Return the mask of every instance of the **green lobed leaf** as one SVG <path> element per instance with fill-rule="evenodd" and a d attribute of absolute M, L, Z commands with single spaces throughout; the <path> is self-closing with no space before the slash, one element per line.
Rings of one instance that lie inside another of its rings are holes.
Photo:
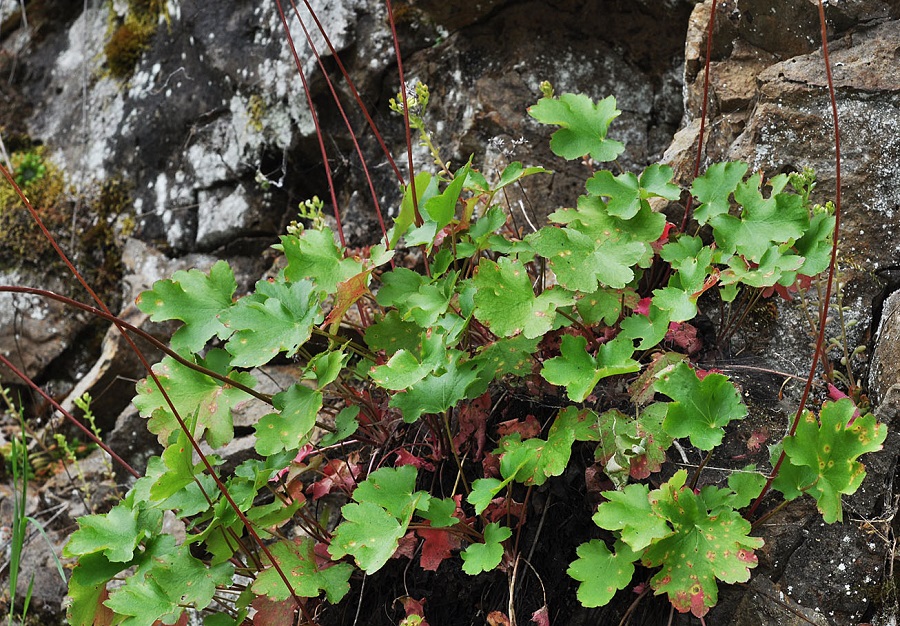
<path fill-rule="evenodd" d="M 447 498 L 441 499 L 433 497 L 428 497 L 420 501 L 418 513 L 424 519 L 429 520 L 431 528 L 444 528 L 454 525 L 460 521 L 457 517 L 454 517 L 457 507 L 456 501 L 451 498 Z M 429 508 L 422 510 L 421 502 L 426 502 Z"/>
<path fill-rule="evenodd" d="M 388 234 L 391 249 L 396 246 L 400 238 L 405 235 L 415 220 L 415 207 L 413 202 L 412 185 L 405 185 L 399 213 L 395 219 L 394 224 Z M 438 193 L 438 180 L 426 171 L 419 171 L 415 177 L 415 183 L 417 202 L 419 206 Z"/>
<path fill-rule="evenodd" d="M 553 327 L 557 307 L 574 304 L 574 297 L 556 288 L 548 289 L 536 297 L 528 275 L 523 263 L 502 256 L 498 263 L 482 258 L 477 268 L 473 282 L 477 289 L 474 297 L 476 317 L 483 322 L 497 335 L 505 337 L 521 334 L 530 339 L 542 336 Z"/>
<path fill-rule="evenodd" d="M 650 490 L 645 484 L 630 484 L 620 491 L 607 491 L 602 493 L 608 502 L 601 503 L 592 519 L 598 526 L 607 530 L 620 531 L 621 540 L 638 554 L 653 542 L 673 534 L 665 518 L 653 510 L 649 497 Z"/>
<path fill-rule="evenodd" d="M 502 438 L 495 453 L 500 453 L 500 473 L 506 480 L 512 479 L 527 485 L 543 485 L 549 477 L 562 475 L 569 463 L 572 447 L 575 441 L 597 441 L 599 437 L 597 430 L 597 415 L 591 410 L 582 410 L 571 405 L 559 413 L 549 431 L 547 441 L 536 437 L 523 440 L 520 433 L 513 433 Z M 484 489 L 490 488 L 499 490 L 498 486 L 490 483 L 484 485 Z"/>
<path fill-rule="evenodd" d="M 737 162 L 730 162 L 726 163 L 717 163 L 710 166 L 704 174 L 694 180 L 691 190 L 694 197 L 701 203 L 694 212 L 694 218 L 702 225 L 707 223 L 711 218 L 728 213 L 730 206 L 730 197 L 742 180 L 749 166 L 745 163 Z"/>
<path fill-rule="evenodd" d="M 740 509 L 749 505 L 762 492 L 767 480 L 766 476 L 756 470 L 756 466 L 751 464 L 729 475 L 727 482 L 728 486 L 735 494 L 729 499 L 729 505 L 735 509 Z"/>
<path fill-rule="evenodd" d="M 479 249 L 484 248 L 487 244 L 488 237 L 494 233 L 505 224 L 508 218 L 507 213 L 499 206 L 492 206 L 470 226 L 468 234 L 476 243 Z"/>
<path fill-rule="evenodd" d="M 580 582 L 577 593 L 578 600 L 584 606 L 590 608 L 606 605 L 619 589 L 623 589 L 630 583 L 634 574 L 634 561 L 638 556 L 626 545 L 617 542 L 615 553 L 610 552 L 603 542 L 595 539 L 579 545 L 576 551 L 578 558 L 570 564 L 567 573 L 570 577 Z"/>
<path fill-rule="evenodd" d="M 581 402 L 586 398 L 601 379 L 611 376 L 635 372 L 640 369 L 640 364 L 631 358 L 634 352 L 634 347 L 630 338 L 622 335 L 600 346 L 596 358 L 586 351 L 587 340 L 582 336 L 563 335 L 560 350 L 561 356 L 546 360 L 541 371 L 542 377 L 550 383 L 566 387 L 567 396 L 574 402 Z"/>
<path fill-rule="evenodd" d="M 373 381 L 379 386 L 389 390 L 404 390 L 423 379 L 435 369 L 435 364 L 427 361 L 422 362 L 413 354 L 404 349 L 399 350 L 383 365 L 372 368 L 370 375 Z"/>
<path fill-rule="evenodd" d="M 205 608 L 211 603 L 217 587 L 231 585 L 235 567 L 230 563 L 223 563 L 212 566 L 208 566 L 190 554 L 189 546 L 183 544 L 157 558 L 153 559 L 152 568 L 147 571 L 147 576 L 153 579 L 165 593 L 167 597 L 177 605 L 189 605 L 199 610 Z"/>
<path fill-rule="evenodd" d="M 497 523 L 490 523 L 483 530 L 484 543 L 472 544 L 460 554 L 463 560 L 463 571 L 470 575 L 475 575 L 485 571 L 491 571 L 499 565 L 503 555 L 503 549 L 502 542 L 511 537 L 513 532 L 507 527 L 502 527 Z"/>
<path fill-rule="evenodd" d="M 639 210 L 632 218 L 625 220 L 610 214 L 608 207 L 600 198 L 593 196 L 579 196 L 577 209 L 563 209 L 555 212 L 548 217 L 552 221 L 569 225 L 605 244 L 635 241 L 644 243 L 647 248 L 647 257 L 641 267 L 647 267 L 652 259 L 653 251 L 649 244 L 658 240 L 664 231 L 666 220 L 665 214 L 654 211 L 647 205 L 642 204 Z"/>
<path fill-rule="evenodd" d="M 198 270 L 178 271 L 173 274 L 171 279 L 157 281 L 151 289 L 140 294 L 136 301 L 137 308 L 150 315 L 151 321 L 180 320 L 186 324 L 172 335 L 171 345 L 176 351 L 187 350 L 194 353 L 200 352 L 205 346 L 207 341 L 214 336 L 224 340 L 232 333 L 222 325 L 217 316 L 232 305 L 232 297 L 237 287 L 233 273 L 227 262 L 219 260 L 210 270 L 208 275 Z"/>
<path fill-rule="evenodd" d="M 170 568 L 179 551 L 187 555 L 187 546 L 176 546 L 173 536 L 160 534 L 156 527 L 156 533 L 147 540 L 141 552 L 135 554 L 135 558 L 128 564 L 133 568 L 122 585 L 112 590 L 104 604 L 118 615 L 117 623 L 129 625 L 151 626 L 159 620 L 165 623 L 175 623 L 185 608 L 180 605 L 183 588 L 166 588 L 152 576 L 158 575 L 164 578 L 171 573 Z M 213 576 L 224 584 L 231 582 L 231 566 L 216 569 Z M 206 585 L 201 583 L 197 597 L 201 602 L 206 596 Z M 127 499 L 134 499 L 133 491 L 128 494 Z"/>
<path fill-rule="evenodd" d="M 400 409 L 405 422 L 412 423 L 423 414 L 439 414 L 454 406 L 463 399 L 472 395 L 470 391 L 479 376 L 478 363 L 473 361 L 462 361 L 463 353 L 457 350 L 450 350 L 448 354 L 448 359 L 443 368 L 443 372 L 430 374 L 405 391 L 398 392 L 391 399 L 389 406 Z"/>
<path fill-rule="evenodd" d="M 349 554 L 353 556 L 358 566 L 368 574 L 378 571 L 394 553 L 401 538 L 405 535 L 409 520 L 401 521 L 373 502 L 347 503 L 341 509 L 344 520 L 335 530 L 329 549 L 331 556 L 336 559 Z"/>
<path fill-rule="evenodd" d="M 853 494 L 860 486 L 866 474 L 864 466 L 856 460 L 862 454 L 880 450 L 887 434 L 886 425 L 877 423 L 873 414 L 853 418 L 856 408 L 850 399 L 846 398 L 841 400 L 824 404 L 818 421 L 811 412 L 806 412 L 799 422 L 795 434 L 784 439 L 784 450 L 791 464 L 811 469 L 815 476 L 814 482 L 806 492 L 814 497 L 826 523 L 842 522 L 841 494 Z"/>
<path fill-rule="evenodd" d="M 769 198 L 764 198 L 760 191 L 762 174 L 754 174 L 745 182 L 739 183 L 734 192 L 735 200 L 742 205 L 743 210 L 740 218 L 724 213 L 710 218 L 717 244 L 723 252 L 729 254 L 737 252 L 751 261 L 759 263 L 763 255 L 773 244 L 792 243 L 803 235 L 809 226 L 809 215 L 799 195 L 784 193 L 775 193 Z"/>
<path fill-rule="evenodd" d="M 607 197 L 607 204 L 610 215 L 625 219 L 629 219 L 635 215 L 640 208 L 641 204 L 640 182 L 635 174 L 628 172 L 615 176 L 608 170 L 597 171 L 586 183 L 587 191 L 595 196 Z"/>
<path fill-rule="evenodd" d="M 145 578 L 129 577 L 124 586 L 116 589 L 104 603 L 108 608 L 113 610 L 118 616 L 126 616 L 128 618 L 118 623 L 128 626 L 152 626 L 160 622 L 174 624 L 185 610 L 171 599 L 160 585 L 153 580 Z"/>
<path fill-rule="evenodd" d="M 731 257 L 728 262 L 728 268 L 721 273 L 721 285 L 727 285 L 739 282 L 746 285 L 757 288 L 769 287 L 776 284 L 791 285 L 796 280 L 797 271 L 804 263 L 804 258 L 773 246 L 767 249 L 760 259 L 758 264 L 750 264 L 742 257 Z"/>
<path fill-rule="evenodd" d="M 652 543 L 645 549 L 641 558 L 642 564 L 648 567 L 662 567 L 649 582 L 656 593 L 666 593 L 673 606 L 680 612 L 691 611 L 696 617 L 702 617 L 717 601 L 717 579 L 727 583 L 746 582 L 757 563 L 757 558 L 753 551 L 763 545 L 763 539 L 747 536 L 751 529 L 750 523 L 727 505 L 710 512 L 705 501 L 690 488 L 684 485 L 687 475 L 686 471 L 680 469 L 671 479 L 649 495 L 652 511 L 668 520 L 675 532 Z M 706 499 L 725 501 L 732 490 L 724 490 L 723 498 L 709 492 Z M 717 491 L 716 487 L 710 486 L 708 492 Z"/>
<path fill-rule="evenodd" d="M 661 197 L 671 200 L 676 200 L 680 197 L 681 189 L 672 183 L 673 171 L 671 167 L 657 164 L 652 164 L 645 169 L 640 178 L 629 172 L 614 176 L 609 170 L 601 170 L 585 183 L 588 192 L 594 195 L 608 198 L 608 208 L 610 215 L 626 219 L 634 217 L 649 197 Z"/>
<path fill-rule="evenodd" d="M 633 340 L 637 339 L 641 340 L 637 347 L 638 350 L 649 350 L 658 345 L 665 337 L 668 331 L 671 320 L 669 311 L 662 309 L 651 302 L 649 315 L 635 313 L 625 318 L 620 324 L 622 334 Z"/>
<path fill-rule="evenodd" d="M 646 249 L 644 244 L 636 241 L 626 242 L 616 242 L 604 239 L 597 240 L 576 230 L 568 228 L 557 228 L 552 226 L 543 228 L 527 237 L 526 241 L 542 256 L 546 258 L 548 266 L 552 269 L 560 285 L 572 291 L 592 292 L 596 290 L 599 284 L 615 288 L 622 288 L 634 279 L 633 267 L 644 260 Z"/>
<path fill-rule="evenodd" d="M 560 350 L 560 356 L 549 359 L 544 362 L 541 372 L 542 377 L 548 382 L 552 384 L 566 387 L 567 396 L 574 402 L 582 402 L 590 393 L 599 380 L 596 370 L 597 366 L 596 359 L 586 351 L 587 340 L 582 336 L 563 335 Z"/>
<path fill-rule="evenodd" d="M 736 419 L 743 419 L 747 414 L 747 408 L 743 403 L 738 392 L 726 376 L 715 373 L 708 373 L 701 381 L 696 373 L 688 364 L 682 362 L 675 365 L 672 369 L 664 371 L 655 386 L 658 391 L 675 400 L 669 404 L 663 427 L 673 437 L 689 437 L 692 444 L 702 450 L 710 450 L 720 444 L 724 435 L 724 426 Z"/>
<path fill-rule="evenodd" d="M 566 444 L 570 447 L 574 441 L 599 441 L 598 427 L 599 423 L 597 414 L 589 409 L 580 409 L 574 406 L 567 406 L 557 414 L 548 432 L 548 440 L 552 442 L 557 440 L 571 442 Z"/>
<path fill-rule="evenodd" d="M 284 277 L 288 282 L 295 283 L 306 279 L 312 282 L 316 291 L 320 293 L 331 294 L 337 293 L 338 285 L 363 271 L 362 263 L 353 259 L 344 259 L 341 251 L 335 242 L 334 234 L 328 227 L 321 230 L 304 230 L 299 236 L 287 235 L 281 237 L 281 246 L 287 262 L 284 272 Z"/>
<path fill-rule="evenodd" d="M 78 518 L 78 529 L 71 534 L 63 552 L 66 557 L 81 557 L 96 553 L 102 554 L 110 563 L 126 563 L 134 557 L 136 547 L 147 535 L 145 530 L 138 527 L 138 511 L 122 502 L 105 514 L 88 515 Z"/>
<path fill-rule="evenodd" d="M 323 447 L 327 447 L 344 440 L 351 436 L 358 430 L 359 424 L 357 417 L 361 408 L 357 405 L 351 405 L 342 409 L 335 418 L 334 423 L 334 432 L 329 432 L 323 436 L 319 443 Z"/>
<path fill-rule="evenodd" d="M 350 355 L 343 352 L 338 349 L 317 354 L 310 360 L 304 374 L 304 378 L 314 378 L 316 381 L 316 389 L 321 390 L 336 380 L 345 368 Z"/>
<path fill-rule="evenodd" d="M 190 443 L 186 434 L 182 431 L 178 431 L 175 441 L 164 450 L 161 457 L 166 469 L 156 480 L 150 489 L 150 497 L 155 501 L 162 501 L 180 491 L 195 480 L 195 469 L 193 461 L 194 450 Z"/>
<path fill-rule="evenodd" d="M 388 355 L 392 355 L 402 349 L 415 353 L 420 348 L 422 328 L 413 322 L 401 319 L 399 312 L 395 310 L 389 310 L 385 316 L 366 328 L 364 337 L 367 346 L 374 351 L 383 351 Z"/>
<path fill-rule="evenodd" d="M 476 514 L 480 515 L 487 507 L 495 496 L 511 481 L 512 476 L 503 481 L 496 478 L 486 478 L 476 479 L 472 484 L 472 488 L 466 499 L 469 503 L 473 505 Z"/>
<path fill-rule="evenodd" d="M 834 216 L 826 213 L 817 213 L 811 217 L 809 227 L 801 238 L 795 242 L 794 247 L 805 260 L 798 273 L 808 276 L 814 276 L 826 270 L 831 263 L 832 237 L 836 221 Z"/>
<path fill-rule="evenodd" d="M 515 183 L 528 176 L 540 173 L 551 173 L 542 167 L 524 167 L 521 162 L 513 162 L 506 166 L 500 176 L 499 181 L 493 189 L 495 192 L 505 187 Z"/>
<path fill-rule="evenodd" d="M 251 397 L 245 392 L 220 382 L 181 364 L 170 357 L 166 357 L 152 369 L 183 419 L 196 419 L 197 426 L 193 435 L 198 438 L 205 432 L 207 442 L 214 448 L 221 447 L 233 439 L 232 407 Z M 153 380 L 148 377 L 137 384 L 137 395 L 132 402 L 143 417 L 150 417 L 148 429 L 157 435 L 162 446 L 168 445 L 171 436 L 180 429 L 175 417 Z M 249 373 L 232 371 L 229 355 L 220 348 L 208 351 L 206 359 L 197 359 L 198 364 L 250 387 L 254 386 L 256 381 Z"/>
<path fill-rule="evenodd" d="M 101 604 L 105 597 L 108 582 L 121 572 L 129 567 L 130 562 L 111 562 L 100 552 L 80 555 L 69 579 L 67 597 L 69 601 L 66 610 L 66 615 L 68 622 L 71 626 L 94 626 L 96 616 L 101 609 Z"/>
<path fill-rule="evenodd" d="M 281 412 L 264 415 L 255 426 L 256 437 L 255 448 L 260 455 L 268 456 L 284 450 L 296 449 L 307 444 L 315 426 L 317 416 L 323 405 L 323 395 L 321 391 L 315 390 L 301 384 L 294 384 L 285 391 L 273 396 L 273 406 Z"/>
<path fill-rule="evenodd" d="M 686 248 L 678 247 L 668 250 L 674 272 L 669 279 L 667 287 L 654 290 L 653 304 L 663 310 L 667 311 L 670 321 L 678 322 L 691 320 L 698 314 L 697 301 L 708 287 L 711 271 L 711 264 L 714 251 L 710 246 L 703 246 L 692 255 L 676 259 L 674 254 Z M 690 245 L 690 241 L 686 241 L 686 247 Z"/>
<path fill-rule="evenodd" d="M 383 508 L 395 517 L 402 520 L 411 517 L 422 498 L 428 499 L 428 494 L 422 491 L 416 492 L 415 487 L 417 475 L 417 469 L 411 465 L 405 465 L 397 468 L 385 467 L 372 472 L 366 479 L 358 485 L 353 494 L 353 499 L 358 502 L 371 502 Z"/>
<path fill-rule="evenodd" d="M 618 320 L 622 312 L 623 303 L 629 306 L 637 305 L 637 295 L 633 290 L 627 289 L 623 290 L 599 289 L 590 293 L 585 294 L 576 304 L 577 310 L 583 321 L 589 325 L 602 324 L 612 327 Z"/>
<path fill-rule="evenodd" d="M 514 337 L 500 339 L 483 348 L 476 358 L 480 362 L 485 362 L 492 373 L 491 379 L 500 378 L 507 375 L 524 376 L 529 374 L 535 361 L 533 355 L 537 348 L 540 338 L 528 338 L 520 335 Z"/>
<path fill-rule="evenodd" d="M 681 188 L 672 182 L 674 175 L 674 170 L 670 165 L 650 164 L 643 172 L 640 178 L 641 198 L 659 197 L 674 201 L 679 199 L 681 195 Z"/>
<path fill-rule="evenodd" d="M 376 295 L 376 302 L 383 307 L 393 306 L 400 309 L 411 294 L 417 293 L 421 286 L 428 283 L 427 277 L 403 267 L 398 267 L 381 275 L 381 285 Z"/>
<path fill-rule="evenodd" d="M 782 463 L 778 474 L 772 482 L 772 488 L 782 493 L 786 501 L 790 501 L 802 496 L 805 492 L 815 481 L 818 475 L 817 471 L 807 466 L 794 465 L 788 461 Z M 783 450 L 783 440 L 769 447 L 770 461 L 773 467 L 777 462 Z"/>
<path fill-rule="evenodd" d="M 674 266 L 679 264 L 686 259 L 691 259 L 697 257 L 700 252 L 704 247 L 703 240 L 699 237 L 691 236 L 683 234 L 679 236 L 671 238 L 660 250 L 660 257 L 667 262 Z"/>
<path fill-rule="evenodd" d="M 471 167 L 471 161 L 457 171 L 453 179 L 443 192 L 425 201 L 421 208 L 423 217 L 436 223 L 436 227 L 438 231 L 448 225 L 453 220 L 460 194 Z"/>
<path fill-rule="evenodd" d="M 625 148 L 620 142 L 607 139 L 607 132 L 610 124 L 621 112 L 616 107 L 616 99 L 610 96 L 594 104 L 586 95 L 565 93 L 556 98 L 543 98 L 527 110 L 529 115 L 542 124 L 561 126 L 560 130 L 553 133 L 550 144 L 551 150 L 557 155 L 570 160 L 578 159 L 589 154 L 597 162 L 613 161 Z"/>
<path fill-rule="evenodd" d="M 238 367 L 255 367 L 267 363 L 280 352 L 284 351 L 289 358 L 310 338 L 313 325 L 322 322 L 322 315 L 312 281 L 301 280 L 291 283 L 261 281 L 256 284 L 255 293 L 240 300 L 230 309 L 223 313 L 220 318 L 226 327 L 236 331 L 225 347 L 234 358 L 232 365 Z"/>
<path fill-rule="evenodd" d="M 327 564 L 320 567 L 315 551 L 315 543 L 311 538 L 301 537 L 294 541 L 280 541 L 269 547 L 275 562 L 287 578 L 291 586 L 289 590 L 276 569 L 272 565 L 259 573 L 252 585 L 253 592 L 259 595 L 264 595 L 275 601 L 284 601 L 293 594 L 300 597 L 309 598 L 317 597 L 324 591 L 329 602 L 334 604 L 340 601 L 350 589 L 349 580 L 354 568 L 348 563 Z"/>

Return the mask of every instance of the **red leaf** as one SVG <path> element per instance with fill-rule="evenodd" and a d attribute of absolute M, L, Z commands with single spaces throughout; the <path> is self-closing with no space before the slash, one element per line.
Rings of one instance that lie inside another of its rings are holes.
<path fill-rule="evenodd" d="M 834 385 L 829 382 L 827 386 L 828 390 L 828 397 L 832 400 L 837 401 L 850 396 L 843 392 Z"/>
<path fill-rule="evenodd" d="M 398 546 L 391 558 L 398 558 L 405 557 L 411 560 L 415 553 L 418 542 L 414 531 L 410 531 L 400 539 L 398 543 Z"/>
<path fill-rule="evenodd" d="M 394 452 L 397 454 L 396 466 L 411 465 L 417 468 L 435 472 L 435 466 L 431 463 L 423 459 L 412 454 L 402 447 Z"/>
<path fill-rule="evenodd" d="M 646 297 L 641 299 L 638 304 L 633 310 L 634 313 L 649 316 L 650 306 L 652 298 L 650 297 Z"/>
<path fill-rule="evenodd" d="M 267 596 L 258 596 L 252 601 L 251 605 L 256 611 L 252 622 L 254 626 L 278 626 L 293 623 L 296 604 L 293 598 L 290 597 L 285 600 L 280 602 L 274 601 Z"/>
<path fill-rule="evenodd" d="M 669 240 L 669 236 L 671 231 L 675 226 L 671 222 L 666 222 L 662 235 L 654 242 L 650 243 L 651 248 L 658 254 L 662 248 Z"/>
<path fill-rule="evenodd" d="M 493 499 L 484 512 L 485 517 L 491 522 L 495 522 L 505 520 L 508 514 L 515 517 L 522 522 L 524 522 L 525 511 L 523 503 L 519 503 L 504 497 L 499 497 Z"/>
<path fill-rule="evenodd" d="M 465 525 L 471 526 L 475 523 L 476 517 L 474 516 L 467 516 L 462 506 L 463 494 L 457 494 L 452 497 L 456 504 L 456 509 L 452 515 L 461 521 Z"/>
<path fill-rule="evenodd" d="M 510 626 L 510 622 L 508 617 L 503 613 L 499 611 L 493 611 L 487 615 L 486 619 L 489 626 Z"/>
<path fill-rule="evenodd" d="M 696 368 L 695 372 L 699 380 L 703 380 L 708 374 L 714 373 L 723 374 L 722 370 L 715 368 L 706 369 Z"/>
<path fill-rule="evenodd" d="M 368 291 L 367 282 L 371 270 L 366 270 L 342 282 L 337 285 L 337 293 L 334 299 L 334 306 L 324 321 L 324 325 L 327 326 L 340 321 L 353 304 Z"/>
<path fill-rule="evenodd" d="M 585 468 L 585 476 L 586 494 L 590 503 L 593 507 L 603 499 L 601 493 L 614 487 L 606 475 L 604 465 L 599 462 Z"/>
<path fill-rule="evenodd" d="M 489 452 L 482 461 L 483 472 L 486 479 L 492 477 L 499 478 L 500 476 L 500 456 Z"/>
<path fill-rule="evenodd" d="M 474 460 L 481 460 L 486 442 L 486 425 L 491 404 L 490 392 L 486 392 L 485 394 L 463 406 L 458 413 L 459 427 L 459 432 L 453 439 L 453 443 L 459 450 L 464 442 L 472 438 L 477 445 Z"/>
<path fill-rule="evenodd" d="M 693 355 L 700 351 L 703 346 L 702 341 L 698 338 L 697 329 L 692 325 L 685 322 L 680 323 L 672 322 L 665 337 L 665 340 L 672 342 L 675 346 L 682 349 L 689 355 Z"/>
<path fill-rule="evenodd" d="M 452 551 L 461 547 L 460 540 L 456 535 L 444 529 L 419 528 L 415 532 L 424 540 L 420 560 L 420 564 L 423 569 L 429 571 L 436 571 L 443 560 L 452 557 Z"/>
<path fill-rule="evenodd" d="M 356 484 L 355 479 L 359 472 L 359 468 L 357 462 L 358 456 L 354 454 L 349 456 L 347 461 L 340 459 L 333 459 L 328 461 L 323 468 L 324 477 L 313 484 L 311 488 L 314 500 L 329 494 L 336 489 L 342 489 L 348 494 L 352 492 Z"/>
<path fill-rule="evenodd" d="M 304 503 L 307 499 L 303 491 L 305 487 L 304 483 L 299 479 L 294 479 L 289 482 L 286 487 L 286 491 L 292 500 L 297 502 Z"/>
<path fill-rule="evenodd" d="M 539 436 L 541 432 L 541 426 L 537 419 L 532 415 L 528 415 L 523 422 L 517 419 L 508 420 L 500 423 L 497 427 L 497 434 L 502 437 L 514 433 L 520 433 L 523 440 Z"/>
<path fill-rule="evenodd" d="M 753 452 L 759 450 L 760 446 L 767 441 L 769 434 L 765 428 L 762 428 L 751 433 L 747 441 L 747 449 Z"/>
<path fill-rule="evenodd" d="M 109 591 L 104 587 L 101 591 L 98 597 L 98 603 L 95 609 L 93 626 L 109 626 L 112 624 L 115 617 L 115 613 L 103 603 L 109 598 Z"/>
<path fill-rule="evenodd" d="M 420 600 L 416 600 L 408 596 L 406 596 L 400 599 L 407 617 L 413 616 L 417 616 L 423 619 L 419 623 L 420 626 L 429 626 L 427 622 L 424 618 L 424 607 L 425 599 Z"/>
<path fill-rule="evenodd" d="M 289 471 L 292 465 L 300 465 L 315 449 L 312 444 L 306 444 L 300 449 L 295 457 L 288 466 L 278 471 L 270 480 L 270 482 L 277 482 L 283 478 Z"/>
<path fill-rule="evenodd" d="M 534 612 L 530 620 L 535 623 L 539 626 L 550 626 L 549 614 L 548 607 L 545 605 L 541 607 L 541 608 Z"/>

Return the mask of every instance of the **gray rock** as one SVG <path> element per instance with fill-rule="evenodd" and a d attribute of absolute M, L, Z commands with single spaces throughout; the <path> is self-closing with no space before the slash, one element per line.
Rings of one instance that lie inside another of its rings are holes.
<path fill-rule="evenodd" d="M 900 361 L 900 290 L 890 295 L 885 301 L 879 326 L 877 330 L 875 348 L 870 360 L 868 381 L 872 400 L 879 404 L 886 398 L 890 389 L 900 383 L 900 370 L 897 365 Z"/>
<path fill-rule="evenodd" d="M 61 303 L 35 295 L 0 292 L 0 351 L 17 368 L 31 378 L 38 378 L 45 368 L 71 346 L 81 330 L 85 328 L 91 318 L 87 314 L 72 310 Z M 0 274 L 0 285 L 33 286 L 63 293 L 67 292 L 67 285 L 57 277 L 26 270 L 18 270 Z M 0 384 L 22 384 L 21 380 L 5 367 L 0 364 Z"/>

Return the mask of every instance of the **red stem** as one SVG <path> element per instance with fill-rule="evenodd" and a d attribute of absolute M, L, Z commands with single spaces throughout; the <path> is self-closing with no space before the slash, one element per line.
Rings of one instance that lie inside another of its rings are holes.
<path fill-rule="evenodd" d="M 386 247 L 391 248 L 381 208 L 371 175 L 356 136 L 332 82 L 310 35 L 300 15 L 294 0 L 290 0 L 295 15 L 305 35 L 307 42 L 313 53 L 338 109 L 351 138 L 363 169 L 373 202 Z"/>
<path fill-rule="evenodd" d="M 13 365 L 7 358 L 0 354 L 0 361 L 18 377 L 39 394 L 67 419 L 84 433 L 92 442 L 96 444 L 135 478 L 140 478 L 140 474 L 129 464 L 104 443 L 89 429 L 67 411 L 28 376 Z"/>
<path fill-rule="evenodd" d="M 145 331 L 126 322 L 120 318 L 108 314 L 101 310 L 68 297 L 46 290 L 36 288 L 16 286 L 0 286 L 0 292 L 23 293 L 35 295 L 57 301 L 113 323 L 138 336 L 182 365 L 244 392 L 272 406 L 272 399 L 270 395 L 262 393 L 237 381 L 195 363 L 185 358 L 167 346 Z"/>
<path fill-rule="evenodd" d="M 823 350 L 828 304 L 831 298 L 835 273 L 841 216 L 841 164 L 840 137 L 837 106 L 827 42 L 827 28 L 822 0 L 818 0 L 823 56 L 834 125 L 836 191 L 835 196 L 835 222 L 830 263 L 824 299 L 820 309 L 819 329 L 812 362 L 801 399 L 788 436 L 794 436 L 805 407 L 814 380 L 818 362 Z M 748 516 L 752 516 L 778 474 L 786 455 L 783 449 L 762 491 L 748 511 Z"/>
<path fill-rule="evenodd" d="M 319 31 L 322 35 L 347 84 L 367 122 L 397 178 L 401 185 L 405 184 L 403 177 L 393 157 L 387 147 L 376 125 L 363 101 L 350 76 L 342 62 L 338 53 L 331 41 L 308 0 L 304 0 L 304 4 L 310 13 Z"/>
<path fill-rule="evenodd" d="M 173 402 L 143 354 L 116 318 L 113 322 L 119 330 L 146 370 L 163 397 L 180 427 L 187 437 L 193 449 L 198 455 L 206 470 L 213 479 L 217 487 L 256 543 L 266 555 L 290 591 L 293 598 L 306 616 L 306 611 L 295 593 L 283 571 L 246 516 L 240 509 L 217 474 L 175 407 Z M 0 163 L 0 171 L 12 187 L 45 237 L 77 280 L 106 314 L 115 318 L 103 301 L 89 285 L 59 246 L 24 193 L 8 170 Z M 312 624 L 311 618 L 307 617 Z"/>
<path fill-rule="evenodd" d="M 400 48 L 392 8 L 391 0 L 386 0 L 386 4 L 398 68 L 400 84 L 400 91 L 403 108 L 409 175 L 409 184 L 412 197 L 415 225 L 421 226 L 423 221 L 419 212 L 415 178 L 415 173 L 413 161 L 411 129 L 409 117 L 407 91 Z M 428 265 L 426 260 L 426 271 L 428 271 Z"/>
<path fill-rule="evenodd" d="M 338 236 L 342 247 L 346 247 L 346 243 L 340 216 L 340 212 L 335 191 L 333 177 L 326 150 L 322 131 L 302 64 L 296 49 L 284 11 L 280 0 L 276 0 L 276 5 L 291 52 L 300 77 L 315 129 L 325 171 L 335 219 L 337 224 Z"/>

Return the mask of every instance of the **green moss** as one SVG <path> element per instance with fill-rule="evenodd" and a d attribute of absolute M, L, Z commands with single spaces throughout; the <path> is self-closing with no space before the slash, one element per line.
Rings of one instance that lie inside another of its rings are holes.
<path fill-rule="evenodd" d="M 61 172 L 51 163 L 44 158 L 44 151 L 41 146 L 30 150 L 12 153 L 13 176 L 48 229 L 61 232 L 71 217 L 62 209 L 68 191 Z M 0 188 L 0 267 L 12 267 L 22 261 L 35 263 L 54 251 L 26 209 L 18 195 L 12 187 L 4 183 Z"/>
<path fill-rule="evenodd" d="M 136 65 L 148 44 L 149 36 L 135 27 L 133 24 L 123 23 L 115 31 L 105 46 L 104 50 L 110 74 L 115 78 L 126 79 L 132 75 Z"/>
<path fill-rule="evenodd" d="M 111 24 L 111 35 L 104 48 L 107 65 L 110 75 L 121 80 L 126 80 L 132 75 L 141 55 L 148 49 L 151 39 L 157 31 L 160 15 L 168 19 L 163 0 L 129 0 L 128 11 L 123 19 L 115 19 Z"/>
<path fill-rule="evenodd" d="M 260 133 L 263 129 L 263 118 L 266 112 L 266 105 L 264 100 L 259 94 L 254 94 L 249 97 L 248 106 L 249 126 Z"/>
<path fill-rule="evenodd" d="M 129 184 L 117 178 L 98 183 L 79 195 L 68 185 L 61 170 L 45 157 L 43 146 L 10 155 L 15 168 L 14 177 L 23 179 L 23 191 L 45 226 L 70 258 L 74 260 L 92 288 L 106 298 L 117 296 L 122 272 L 120 246 L 123 235 L 122 230 L 131 214 L 133 206 Z M 22 268 L 37 269 L 47 274 L 65 275 L 68 271 L 12 187 L 4 182 L 0 187 L 0 269 L 6 270 Z"/>

